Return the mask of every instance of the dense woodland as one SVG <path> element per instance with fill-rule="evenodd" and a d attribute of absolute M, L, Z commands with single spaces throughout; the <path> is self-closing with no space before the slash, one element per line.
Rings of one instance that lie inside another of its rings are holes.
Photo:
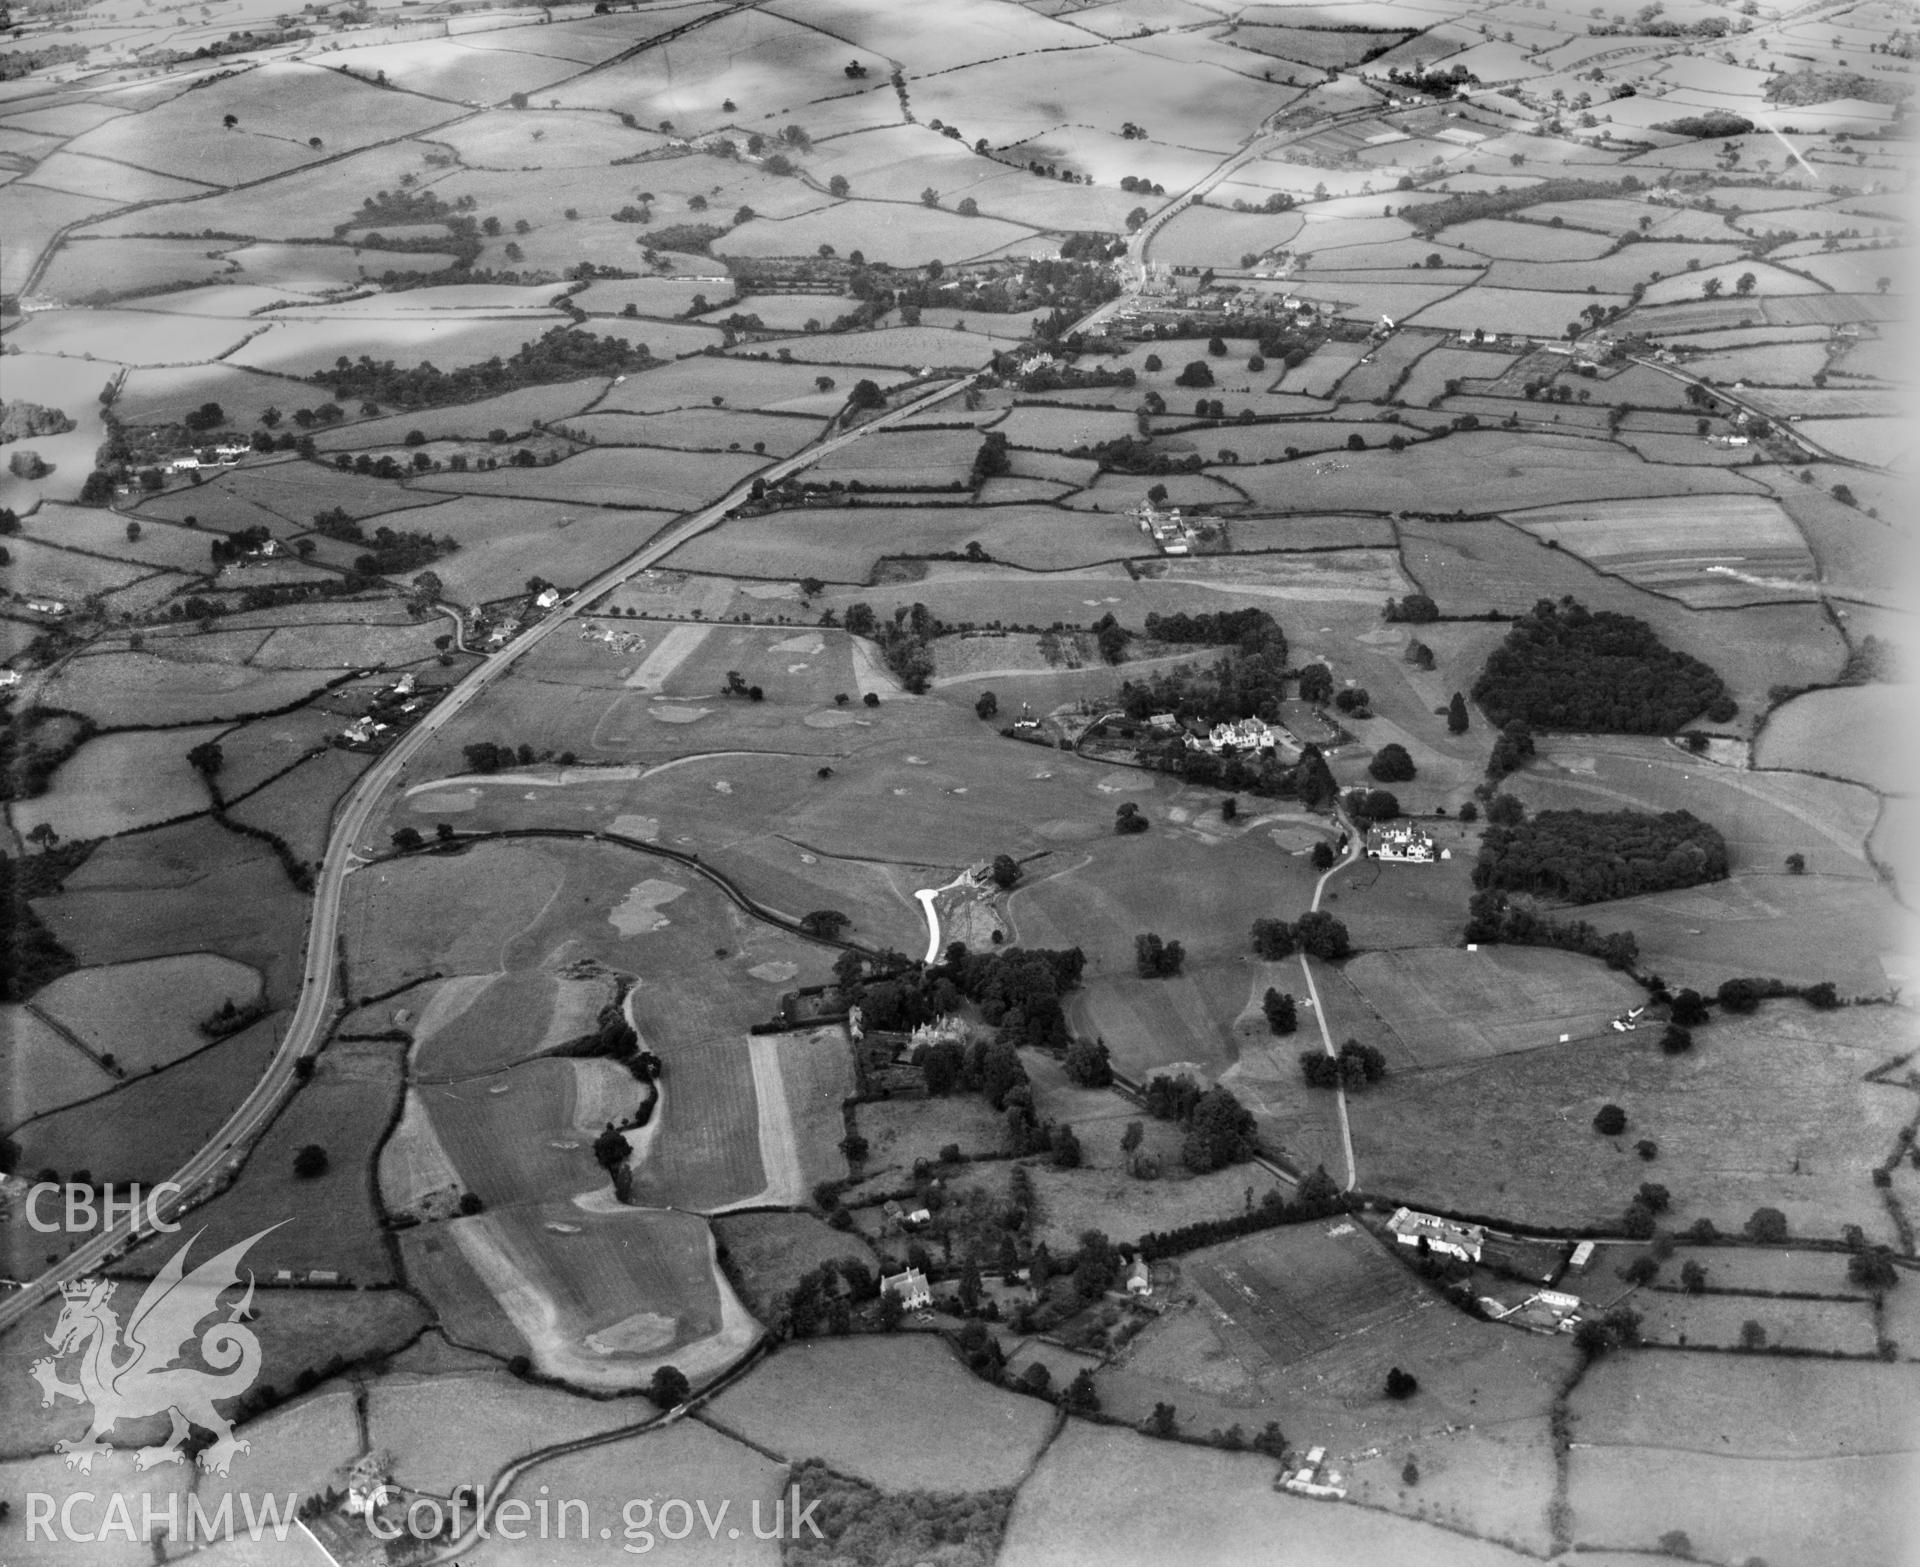
<path fill-rule="evenodd" d="M 494 397 L 523 387 L 595 376 L 623 374 L 645 368 L 653 360 L 646 346 L 569 327 L 555 327 L 503 360 L 497 355 L 483 363 L 445 372 L 428 361 L 407 369 L 363 355 L 351 363 L 343 355 L 332 369 L 315 373 L 310 380 L 330 388 L 335 400 L 367 401 L 407 409 L 443 406 Z"/>
<path fill-rule="evenodd" d="M 1727 722 L 1737 709 L 1720 676 L 1702 661 L 1667 647 L 1646 622 L 1610 611 L 1592 612 L 1569 597 L 1557 603 L 1545 599 L 1513 624 L 1504 643 L 1491 654 L 1470 693 L 1497 727 L 1519 718 L 1537 729 L 1652 734 L 1671 733 L 1702 715 L 1714 722 Z"/>
<path fill-rule="evenodd" d="M 1656 814 L 1627 810 L 1604 813 L 1553 809 L 1514 824 L 1492 823 L 1486 828 L 1472 878 L 1476 888 L 1528 893 L 1572 903 L 1591 903 L 1692 886 L 1726 878 L 1730 870 L 1726 843 L 1718 830 L 1684 810 Z"/>

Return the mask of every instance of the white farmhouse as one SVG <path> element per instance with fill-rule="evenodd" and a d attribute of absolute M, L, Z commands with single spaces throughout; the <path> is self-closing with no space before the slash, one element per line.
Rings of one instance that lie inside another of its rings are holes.
<path fill-rule="evenodd" d="M 881 1293 L 891 1293 L 898 1297 L 907 1309 L 916 1310 L 930 1307 L 932 1303 L 930 1286 L 923 1272 L 917 1269 L 909 1268 L 900 1273 L 881 1277 L 880 1284 Z"/>
<path fill-rule="evenodd" d="M 1485 1232 L 1481 1226 L 1457 1223 L 1437 1216 L 1411 1210 L 1403 1206 L 1392 1215 L 1387 1226 L 1401 1245 L 1417 1247 L 1424 1241 L 1430 1251 L 1456 1257 L 1463 1261 L 1478 1262 L 1482 1254 Z"/>

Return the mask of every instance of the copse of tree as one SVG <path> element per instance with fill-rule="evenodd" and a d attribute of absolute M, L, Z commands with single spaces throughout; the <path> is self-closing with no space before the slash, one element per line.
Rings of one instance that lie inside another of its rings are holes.
<path fill-rule="evenodd" d="M 1257 608 L 1198 613 L 1147 614 L 1143 631 L 1148 640 L 1184 644 L 1230 645 L 1248 656 L 1266 655 L 1285 660 L 1288 648 L 1284 632 L 1268 611 Z"/>
<path fill-rule="evenodd" d="M 1477 889 L 1527 893 L 1577 904 L 1598 902 L 1687 887 L 1727 878 L 1729 867 L 1728 849 L 1720 832 L 1684 810 L 1656 814 L 1626 810 L 1605 813 L 1561 810 L 1542 812 L 1515 825 L 1489 824 L 1472 875 Z"/>
<path fill-rule="evenodd" d="M 1720 676 L 1702 661 L 1665 646 L 1646 622 L 1609 611 L 1592 612 L 1569 597 L 1558 603 L 1544 599 L 1511 626 L 1504 643 L 1491 654 L 1470 694 L 1497 726 L 1520 718 L 1535 728 L 1626 733 L 1671 733 L 1704 713 L 1713 722 L 1727 722 L 1737 709 Z"/>
<path fill-rule="evenodd" d="M 1357 1090 L 1380 1081 L 1387 1073 L 1386 1057 L 1378 1048 L 1350 1038 L 1343 1043 L 1338 1053 L 1332 1056 L 1321 1050 L 1310 1049 L 1301 1052 L 1299 1057 L 1303 1078 L 1308 1086 L 1319 1088 L 1344 1087 Z"/>
<path fill-rule="evenodd" d="M 1266 917 L 1254 920 L 1251 929 L 1253 951 L 1264 960 L 1275 961 L 1291 956 L 1295 950 L 1293 926 L 1287 921 L 1275 918 Z"/>
<path fill-rule="evenodd" d="M 1184 959 L 1184 949 L 1179 941 L 1164 941 L 1157 933 L 1142 933 L 1136 936 L 1135 951 L 1136 973 L 1143 978 L 1173 977 L 1179 975 Z"/>
<path fill-rule="evenodd" d="M 647 346 L 566 326 L 555 327 L 503 360 L 497 356 L 483 363 L 442 371 L 429 362 L 403 367 L 363 355 L 355 362 L 340 356 L 333 368 L 316 373 L 308 379 L 330 388 L 336 401 L 365 400 L 408 410 L 474 401 L 531 385 L 627 373 L 652 363 Z"/>
<path fill-rule="evenodd" d="M 1327 912 L 1315 910 L 1302 915 L 1293 925 L 1294 940 L 1301 951 L 1327 961 L 1342 961 L 1351 954 L 1351 945 L 1348 931 L 1344 923 Z"/>
<path fill-rule="evenodd" d="M 1295 999 L 1291 993 L 1281 993 L 1270 986 L 1263 997 L 1262 1010 L 1272 1033 L 1277 1036 L 1289 1035 L 1297 1031 L 1297 1011 Z"/>
<path fill-rule="evenodd" d="M 1341 798 L 1342 807 L 1353 820 L 1363 827 L 1376 822 L 1391 820 L 1402 814 L 1398 797 L 1388 790 L 1355 788 L 1345 792 Z"/>
<path fill-rule="evenodd" d="M 1389 623 L 1427 624 L 1437 621 L 1440 613 L 1436 602 L 1429 596 L 1423 593 L 1411 593 L 1400 599 L 1388 598 L 1383 612 L 1384 618 Z"/>
<path fill-rule="evenodd" d="M 1369 763 L 1368 772 L 1371 777 L 1382 782 L 1404 782 L 1415 778 L 1417 770 L 1410 754 L 1402 744 L 1390 742 L 1380 748 Z"/>

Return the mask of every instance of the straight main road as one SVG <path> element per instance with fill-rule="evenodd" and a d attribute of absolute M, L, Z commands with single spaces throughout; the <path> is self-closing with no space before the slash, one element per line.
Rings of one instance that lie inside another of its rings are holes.
<path fill-rule="evenodd" d="M 253 1138 L 265 1128 L 295 1080 L 299 1061 L 319 1051 L 334 1015 L 341 896 L 347 875 L 364 860 L 363 837 L 387 794 L 428 741 L 509 672 L 516 663 L 600 597 L 721 522 L 748 497 L 755 477 L 771 486 L 829 454 L 965 390 L 985 372 L 978 372 L 932 391 L 742 481 L 723 498 L 663 530 L 639 550 L 561 600 L 550 614 L 469 672 L 425 717 L 382 754 L 346 795 L 337 810 L 315 889 L 307 936 L 306 968 L 295 1012 L 266 1072 L 210 1141 L 170 1177 L 186 1195 L 176 1207 L 189 1206 L 226 1166 L 239 1163 Z M 62 1284 L 92 1272 L 147 1231 L 135 1218 L 122 1218 L 0 1303 L 0 1331 L 47 1300 Z"/>

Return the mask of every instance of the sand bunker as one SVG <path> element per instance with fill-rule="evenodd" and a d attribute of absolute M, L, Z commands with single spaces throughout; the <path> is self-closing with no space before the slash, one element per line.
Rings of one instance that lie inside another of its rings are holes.
<path fill-rule="evenodd" d="M 546 1221 L 542 1227 L 552 1233 L 567 1235 L 573 1235 L 581 1233 L 581 1226 L 559 1221 Z"/>
<path fill-rule="evenodd" d="M 798 654 L 811 656 L 821 654 L 825 648 L 824 640 L 817 634 L 809 634 L 791 638 L 771 645 L 769 651 L 773 652 Z"/>
<path fill-rule="evenodd" d="M 1125 772 L 1115 771 L 1102 776 L 1094 786 L 1102 793 L 1150 792 L 1154 787 L 1152 777 L 1142 772 Z"/>
<path fill-rule="evenodd" d="M 772 983 L 780 983 L 794 978 L 798 972 L 798 965 L 790 962 L 766 962 L 748 969 L 749 974 L 758 979 Z"/>
<path fill-rule="evenodd" d="M 672 724 L 688 724 L 708 716 L 711 710 L 701 708 L 672 705 L 662 705 L 649 708 L 649 713 L 655 720 Z"/>
<path fill-rule="evenodd" d="M 735 585 L 736 590 L 748 597 L 760 600 L 794 597 L 800 596 L 799 583 L 741 583 Z"/>
<path fill-rule="evenodd" d="M 714 790 L 724 795 L 730 795 L 733 791 L 731 783 L 725 780 L 717 780 L 711 785 Z"/>
<path fill-rule="evenodd" d="M 631 689 L 661 691 L 666 681 L 685 659 L 705 641 L 711 630 L 709 625 L 680 624 L 665 633 L 625 683 Z"/>
<path fill-rule="evenodd" d="M 647 841 L 655 840 L 659 834 L 659 823 L 656 817 L 624 813 L 613 818 L 610 827 L 614 833 Z"/>
<path fill-rule="evenodd" d="M 657 879 L 648 879 L 636 885 L 622 902 L 609 912 L 608 919 L 623 936 L 643 934 L 665 926 L 668 922 L 657 910 L 684 895 L 685 886 Z"/>
<path fill-rule="evenodd" d="M 1034 830 L 1045 839 L 1056 842 L 1074 842 L 1087 841 L 1104 835 L 1106 830 L 1098 824 L 1082 820 L 1056 819 L 1037 824 Z"/>
<path fill-rule="evenodd" d="M 807 715 L 802 721 L 809 727 L 820 729 L 830 729 L 850 726 L 862 722 L 854 714 L 838 709 L 830 709 Z"/>
<path fill-rule="evenodd" d="M 1272 842 L 1281 849 L 1293 853 L 1310 851 L 1314 844 L 1324 841 L 1324 835 L 1307 827 L 1285 827 L 1270 829 L 1269 836 Z"/>
<path fill-rule="evenodd" d="M 602 1356 L 647 1354 L 672 1346 L 677 1335 L 678 1325 L 673 1318 L 650 1312 L 641 1312 L 584 1337 L 582 1341 L 586 1348 Z"/>

